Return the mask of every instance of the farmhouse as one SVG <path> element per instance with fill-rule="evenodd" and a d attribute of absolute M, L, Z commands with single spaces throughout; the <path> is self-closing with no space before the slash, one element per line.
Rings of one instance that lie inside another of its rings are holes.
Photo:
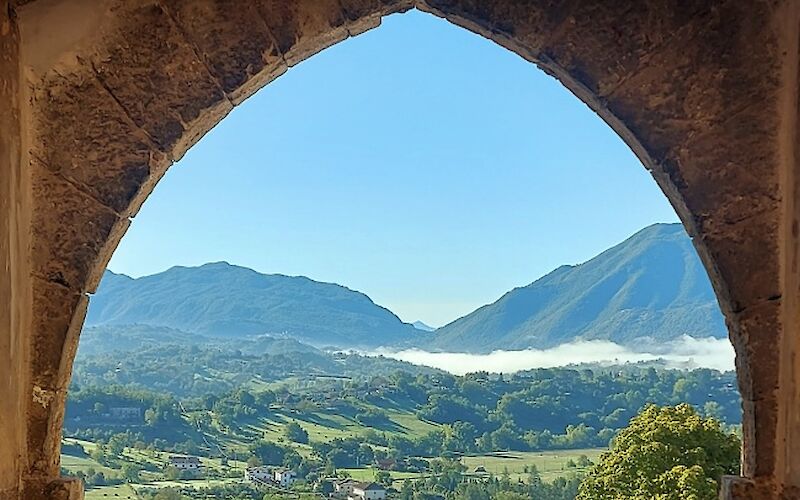
<path fill-rule="evenodd" d="M 169 461 L 168 465 L 176 468 L 179 470 L 185 470 L 194 472 L 199 471 L 202 465 L 200 459 L 195 456 L 187 456 L 171 455 L 169 457 Z"/>
<path fill-rule="evenodd" d="M 267 466 L 258 466 L 254 467 L 248 467 L 245 472 L 245 480 L 252 482 L 261 482 L 270 481 L 272 478 L 270 468 Z"/>
<path fill-rule="evenodd" d="M 352 479 L 344 479 L 346 480 L 341 480 L 334 483 L 334 487 L 336 495 L 340 497 L 349 497 L 353 495 L 353 489 L 355 485 L 360 484 Z"/>
<path fill-rule="evenodd" d="M 353 485 L 352 494 L 348 497 L 352 500 L 382 500 L 386 499 L 386 495 L 387 493 L 385 488 L 377 483 L 372 482 L 370 483 L 357 483 Z"/>
<path fill-rule="evenodd" d="M 274 471 L 273 478 L 274 482 L 285 488 L 297 481 L 297 475 L 295 471 L 287 469 L 277 469 Z"/>

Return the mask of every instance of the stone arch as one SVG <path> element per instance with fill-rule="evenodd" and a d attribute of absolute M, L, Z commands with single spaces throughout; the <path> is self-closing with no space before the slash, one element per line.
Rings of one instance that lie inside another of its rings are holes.
<path fill-rule="evenodd" d="M 800 447 L 788 405 L 797 402 L 792 379 L 797 287 L 794 168 L 798 10 L 793 2 L 652 0 L 645 2 L 478 0 L 20 0 L 10 3 L 3 43 L 18 52 L 19 90 L 9 101 L 19 105 L 20 181 L 15 193 L 29 258 L 17 261 L 17 269 L 27 269 L 10 304 L 25 310 L 17 315 L 28 359 L 22 359 L 19 398 L 24 407 L 22 458 L 13 468 L 28 499 L 75 488 L 58 480 L 61 426 L 67 387 L 87 304 L 115 247 L 146 197 L 170 165 L 239 103 L 292 66 L 326 47 L 379 25 L 382 16 L 415 8 L 432 13 L 498 43 L 553 75 L 603 118 L 634 151 L 668 197 L 691 236 L 714 285 L 736 349 L 740 388 L 744 402 L 744 476 L 752 481 L 731 481 L 730 492 L 759 490 L 766 496 L 780 488 L 800 485 L 800 465 L 791 453 Z M 0 474 L 0 492 L 13 483 Z"/>

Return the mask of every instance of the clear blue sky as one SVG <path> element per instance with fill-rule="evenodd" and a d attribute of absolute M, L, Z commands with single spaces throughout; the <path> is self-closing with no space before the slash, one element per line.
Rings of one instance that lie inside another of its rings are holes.
<path fill-rule="evenodd" d="M 531 282 L 559 265 L 582 262 L 653 222 L 677 221 L 675 213 L 648 173 L 626 146 L 602 120 L 552 78 L 505 49 L 430 15 L 413 12 L 386 18 L 380 28 L 339 44 L 294 67 L 231 113 L 166 174 L 133 223 L 109 265 L 113 271 L 138 276 L 159 272 L 175 265 L 194 265 L 223 260 L 264 272 L 306 276 L 359 289 L 409 322 L 419 319 L 439 327 L 514 288 Z"/>

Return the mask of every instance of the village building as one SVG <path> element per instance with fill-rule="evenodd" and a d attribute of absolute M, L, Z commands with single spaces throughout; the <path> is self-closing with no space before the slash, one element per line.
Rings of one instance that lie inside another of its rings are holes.
<path fill-rule="evenodd" d="M 334 483 L 334 487 L 336 495 L 340 497 L 349 497 L 353 495 L 353 490 L 356 485 L 360 483 L 351 479 L 344 479 L 346 480 L 341 480 Z"/>
<path fill-rule="evenodd" d="M 245 480 L 252 482 L 263 482 L 272 480 L 272 476 L 270 468 L 267 466 L 258 466 L 254 467 L 248 467 L 245 471 Z"/>
<path fill-rule="evenodd" d="M 188 456 L 170 455 L 168 461 L 168 465 L 182 471 L 198 472 L 201 468 L 202 464 L 199 458 L 195 456 Z"/>
<path fill-rule="evenodd" d="M 349 497 L 350 500 L 385 500 L 387 495 L 386 487 L 374 482 L 368 483 L 357 483 L 353 485 L 352 493 Z"/>
<path fill-rule="evenodd" d="M 297 474 L 295 471 L 287 469 L 276 469 L 273 474 L 273 481 L 281 486 L 285 488 L 291 486 L 297 479 Z"/>

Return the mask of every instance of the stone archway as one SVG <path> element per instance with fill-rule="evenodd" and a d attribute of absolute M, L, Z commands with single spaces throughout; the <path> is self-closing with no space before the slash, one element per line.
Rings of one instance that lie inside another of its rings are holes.
<path fill-rule="evenodd" d="M 800 369 L 794 357 L 798 331 L 798 252 L 796 163 L 798 32 L 800 6 L 793 0 L 603 2 L 599 0 L 168 0 L 4 0 L 0 14 L 0 108 L 12 111 L 0 115 L 0 191 L 0 343 L 0 386 L 8 397 L 0 403 L 0 443 L 0 485 L 3 498 L 79 498 L 76 485 L 58 479 L 60 435 L 67 385 L 88 300 L 125 229 L 166 169 L 239 103 L 293 65 L 332 44 L 377 26 L 382 16 L 414 8 L 430 12 L 500 44 L 551 73 L 595 111 L 624 139 L 654 176 L 682 219 L 711 277 L 736 347 L 740 389 L 744 400 L 744 479 L 726 482 L 724 494 L 737 498 L 800 496 L 800 396 L 794 380 Z"/>

